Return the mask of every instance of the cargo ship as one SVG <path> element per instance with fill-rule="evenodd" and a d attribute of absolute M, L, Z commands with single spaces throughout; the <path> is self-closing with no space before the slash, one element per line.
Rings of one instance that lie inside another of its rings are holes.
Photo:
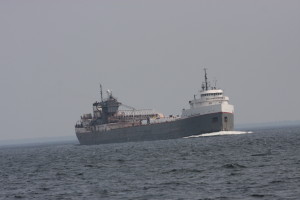
<path fill-rule="evenodd" d="M 102 93 L 102 86 L 100 85 L 101 100 L 93 103 L 93 114 L 83 114 L 80 120 L 76 123 L 75 128 L 76 135 L 81 145 L 90 145 L 110 143 L 145 141 L 173 139 L 187 137 L 206 133 L 222 131 L 232 131 L 234 127 L 234 106 L 229 103 L 229 98 L 223 94 L 223 90 L 209 84 L 207 76 L 207 70 L 204 69 L 205 74 L 204 76 L 205 80 L 202 84 L 202 90 L 190 100 L 188 109 L 182 109 L 182 115 L 172 115 L 166 116 L 161 113 L 151 109 L 139 109 L 120 103 L 110 90 L 107 90 L 107 98 L 104 99 Z"/>

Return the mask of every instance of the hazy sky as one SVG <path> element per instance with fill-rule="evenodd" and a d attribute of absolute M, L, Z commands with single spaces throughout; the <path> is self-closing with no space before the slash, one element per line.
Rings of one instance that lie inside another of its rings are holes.
<path fill-rule="evenodd" d="M 99 82 L 106 89 L 111 89 L 121 102 L 139 108 L 153 108 L 166 114 L 180 114 L 182 108 L 188 108 L 188 102 L 201 87 L 204 67 L 208 68 L 208 75 L 211 80 L 218 79 L 218 84 L 229 97 L 235 108 L 235 123 L 247 123 L 289 120 L 300 120 L 299 110 L 300 94 L 300 1 L 296 0 L 222 1 L 199 1 L 152 0 L 118 1 L 66 0 L 30 1 L 1 0 L 0 5 L 0 62 L 1 112 L 0 119 L 1 131 L 0 140 L 22 138 L 74 135 L 74 125 L 81 115 L 92 111 L 91 104 L 99 98 Z"/>

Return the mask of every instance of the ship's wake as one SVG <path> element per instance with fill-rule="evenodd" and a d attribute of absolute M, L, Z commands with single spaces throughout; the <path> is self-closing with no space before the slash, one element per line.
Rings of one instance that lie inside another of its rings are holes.
<path fill-rule="evenodd" d="M 198 135 L 194 135 L 186 137 L 183 138 L 194 138 L 201 137 L 216 136 L 232 135 L 238 135 L 245 134 L 254 133 L 251 131 L 245 131 L 247 132 L 243 131 L 222 131 L 218 132 L 206 133 Z"/>

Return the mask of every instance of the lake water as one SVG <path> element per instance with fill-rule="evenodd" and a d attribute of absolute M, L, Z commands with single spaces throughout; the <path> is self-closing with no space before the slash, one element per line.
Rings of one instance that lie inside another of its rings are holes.
<path fill-rule="evenodd" d="M 34 145 L 28 146 L 0 147 L 0 199 L 300 199 L 300 126 L 283 128 L 256 130 L 245 134 L 217 135 L 206 135 L 206 137 L 197 137 L 160 141 L 82 146 L 75 143 Z"/>

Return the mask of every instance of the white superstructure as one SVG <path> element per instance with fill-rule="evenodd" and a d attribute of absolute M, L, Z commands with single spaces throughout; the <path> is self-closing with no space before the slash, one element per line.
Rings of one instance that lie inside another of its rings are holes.
<path fill-rule="evenodd" d="M 228 97 L 223 95 L 223 90 L 219 89 L 216 89 L 216 87 L 211 87 L 209 90 L 207 79 L 206 69 L 205 71 L 205 83 L 203 83 L 202 87 L 202 91 L 200 91 L 198 95 L 195 95 L 193 100 L 189 101 L 190 108 L 188 109 L 184 109 L 183 108 L 181 117 L 184 118 L 193 116 L 210 114 L 215 113 L 234 113 L 234 106 L 229 104 L 229 99 Z"/>

